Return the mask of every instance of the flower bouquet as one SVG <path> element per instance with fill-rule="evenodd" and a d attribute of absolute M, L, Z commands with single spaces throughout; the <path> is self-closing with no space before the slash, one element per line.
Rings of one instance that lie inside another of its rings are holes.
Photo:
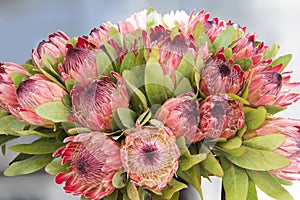
<path fill-rule="evenodd" d="M 276 118 L 275 114 L 285 109 L 300 98 L 298 94 L 290 92 L 292 88 L 300 85 L 289 81 L 292 72 L 284 70 L 292 58 L 290 54 L 276 57 L 279 46 L 275 44 L 268 46 L 258 40 L 256 34 L 246 32 L 246 28 L 230 21 L 226 22 L 216 18 L 210 19 L 209 13 L 202 11 L 188 15 L 182 11 L 172 12 L 163 16 L 151 9 L 137 13 L 116 25 L 108 22 L 91 31 L 89 35 L 71 38 L 61 31 L 51 34 L 47 41 L 42 41 L 32 52 L 32 58 L 22 65 L 6 62 L 0 63 L 0 143 L 3 155 L 6 151 L 6 142 L 29 135 L 36 135 L 36 140 L 29 144 L 16 144 L 7 148 L 19 153 L 4 172 L 7 177 L 32 173 L 45 167 L 46 172 L 54 176 L 57 184 L 65 183 L 64 190 L 74 195 L 80 195 L 82 199 L 104 200 L 131 199 L 135 200 L 152 199 L 178 199 L 182 189 L 194 186 L 202 200 L 201 179 L 208 179 L 212 176 L 222 177 L 226 200 L 248 200 L 257 199 L 256 186 L 273 198 L 285 200 L 294 199 L 282 185 L 290 185 L 292 180 L 300 180 L 300 119 Z"/>

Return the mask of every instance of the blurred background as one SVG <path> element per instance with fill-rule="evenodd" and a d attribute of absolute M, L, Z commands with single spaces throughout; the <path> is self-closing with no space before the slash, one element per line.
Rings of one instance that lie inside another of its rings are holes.
<path fill-rule="evenodd" d="M 293 80 L 299 79 L 300 67 L 300 25 L 299 21 L 300 17 L 300 1 L 290 0 L 245 0 L 241 1 L 237 0 L 190 0 L 186 1 L 172 0 L 73 0 L 53 0 L 49 1 L 33 0 L 0 0 L 0 62 L 7 61 L 23 64 L 31 55 L 31 49 L 37 47 L 38 43 L 43 40 L 47 40 L 48 35 L 59 30 L 63 30 L 69 37 L 85 35 L 89 33 L 92 28 L 98 27 L 103 23 L 107 21 L 114 23 L 124 20 L 135 12 L 154 7 L 159 13 L 164 14 L 174 10 L 184 10 L 188 13 L 194 10 L 197 12 L 203 9 L 211 13 L 211 18 L 218 17 L 224 20 L 231 20 L 234 22 L 247 27 L 247 31 L 257 33 L 259 39 L 269 45 L 273 42 L 280 44 L 279 56 L 288 53 L 292 53 L 294 57 L 288 68 L 294 71 Z M 64 193 L 62 186 L 55 185 L 53 177 L 47 175 L 42 171 L 34 174 L 12 178 L 3 177 L 3 170 L 7 167 L 9 162 L 13 159 L 14 153 L 9 151 L 5 157 L 0 154 L 0 200 L 74 200 L 79 198 Z M 287 117 L 300 118 L 300 102 L 290 107 L 279 115 Z M 204 193 L 207 200 L 219 200 L 212 195 L 220 192 L 220 187 L 216 187 L 209 184 L 205 184 Z M 300 199 L 300 194 L 297 188 L 300 188 L 300 183 L 295 182 L 293 186 L 287 188 L 295 199 Z M 259 191 L 259 199 L 268 200 L 269 198 Z M 213 181 L 220 185 L 220 181 L 216 179 Z M 30 140 L 33 138 L 23 138 L 23 140 Z M 193 196 L 189 199 L 194 200 Z M 296 92 L 300 92 L 299 88 Z"/>

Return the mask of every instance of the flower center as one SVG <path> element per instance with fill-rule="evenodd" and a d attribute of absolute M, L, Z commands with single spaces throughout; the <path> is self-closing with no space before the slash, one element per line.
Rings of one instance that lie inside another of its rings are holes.
<path fill-rule="evenodd" d="M 230 75 L 231 71 L 228 65 L 222 64 L 218 66 L 219 71 L 222 77 L 225 77 Z"/>
<path fill-rule="evenodd" d="M 81 174 L 87 174 L 90 168 L 89 162 L 85 162 L 87 161 L 83 158 L 80 158 L 77 163 L 76 166 L 78 170 Z"/>
<path fill-rule="evenodd" d="M 156 151 L 158 150 L 156 146 L 152 145 L 147 145 L 143 147 L 142 150 L 144 154 L 145 158 L 145 162 L 147 162 L 149 164 L 153 162 L 156 158 L 157 153 Z"/>

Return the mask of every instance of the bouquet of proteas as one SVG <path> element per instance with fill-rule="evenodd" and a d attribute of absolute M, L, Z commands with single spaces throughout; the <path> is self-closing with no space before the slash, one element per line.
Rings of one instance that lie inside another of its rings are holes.
<path fill-rule="evenodd" d="M 275 118 L 274 114 L 285 109 L 289 105 L 300 99 L 299 94 L 291 93 L 290 89 L 300 84 L 290 82 L 291 71 L 284 71 L 292 56 L 286 55 L 274 59 L 279 47 L 275 44 L 266 47 L 253 33 L 246 33 L 246 28 L 232 22 L 209 18 L 209 14 L 202 11 L 188 15 L 182 11 L 161 16 L 153 8 L 133 15 L 125 21 L 115 25 L 108 22 L 93 30 L 86 36 L 70 38 L 60 31 L 50 35 L 48 41 L 42 41 L 32 53 L 32 58 L 22 65 L 2 61 L 0 68 L 0 104 L 2 108 L 0 122 L 0 143 L 4 155 L 7 142 L 28 135 L 37 135 L 36 140 L 29 144 L 18 144 L 7 148 L 19 153 L 4 172 L 7 177 L 31 173 L 45 167 L 46 172 L 55 176 L 58 184 L 65 182 L 64 190 L 75 195 L 81 195 L 82 199 L 106 200 L 133 199 L 179 199 L 179 191 L 189 186 L 193 186 L 202 198 L 201 179 L 213 176 L 222 177 L 227 200 L 249 200 L 257 199 L 256 186 L 275 199 L 289 200 L 293 198 L 282 185 L 290 185 L 292 180 L 300 180 L 300 119 Z"/>

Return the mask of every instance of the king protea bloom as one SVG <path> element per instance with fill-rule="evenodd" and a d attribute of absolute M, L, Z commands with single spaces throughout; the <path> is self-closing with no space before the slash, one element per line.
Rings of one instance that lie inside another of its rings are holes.
<path fill-rule="evenodd" d="M 49 36 L 49 40 L 40 42 L 37 48 L 38 49 L 33 49 L 32 54 L 32 60 L 36 66 L 40 68 L 42 65 L 42 59 L 43 55 L 47 55 L 49 56 L 57 62 L 61 55 L 65 56 L 66 54 L 66 46 L 68 42 L 69 38 L 64 32 L 60 31 L 58 33 L 54 33 L 50 35 Z"/>
<path fill-rule="evenodd" d="M 111 73 L 115 78 L 117 82 L 115 83 L 111 81 L 108 77 L 103 77 L 102 80 L 97 80 L 92 83 L 87 87 L 76 85 L 73 89 L 70 94 L 72 99 L 73 107 L 73 117 L 75 121 L 79 123 L 83 126 L 87 127 L 93 130 L 98 130 L 111 131 L 112 129 L 110 122 L 112 117 L 113 110 L 120 107 L 127 108 L 129 107 L 129 97 L 124 81 L 120 75 L 116 73 Z"/>
<path fill-rule="evenodd" d="M 244 73 L 241 69 L 239 65 L 237 65 L 231 66 L 222 60 L 217 59 L 215 60 L 211 60 L 206 63 L 201 71 L 201 74 L 200 89 L 206 96 L 213 95 L 228 93 L 232 93 L 237 94 L 244 88 L 245 82 L 244 77 Z"/>
<path fill-rule="evenodd" d="M 90 133 L 83 133 L 76 136 L 72 136 L 65 139 L 64 142 L 68 142 L 67 145 L 62 147 L 55 152 L 54 156 L 60 155 L 62 159 L 62 164 L 69 163 L 68 172 L 64 173 L 59 173 L 56 177 L 55 181 L 59 184 L 65 182 L 64 190 L 75 195 L 83 195 L 87 198 L 95 200 L 99 200 L 112 193 L 115 189 L 112 184 L 112 179 L 117 171 L 121 170 L 122 166 L 120 155 L 120 148 L 118 144 L 100 132 L 92 132 Z"/>
<path fill-rule="evenodd" d="M 20 107 L 14 108 L 10 108 L 11 113 L 29 123 L 40 126 L 52 127 L 54 124 L 54 122 L 43 118 L 38 115 L 35 111 L 37 107 L 43 104 L 56 101 L 61 101 L 66 93 L 63 89 L 56 84 L 47 80 L 46 78 L 42 76 L 36 75 L 22 82 L 19 86 L 16 93 L 18 102 Z"/>
<path fill-rule="evenodd" d="M 300 180 L 300 119 L 292 119 L 276 118 L 274 119 L 268 120 L 259 128 L 255 132 L 257 136 L 261 136 L 271 134 L 283 134 L 286 138 L 284 143 L 278 148 L 274 152 L 278 153 L 284 156 L 290 160 L 291 164 L 284 168 L 272 171 L 275 174 L 285 179 L 294 180 Z"/>
<path fill-rule="evenodd" d="M 143 127 L 142 129 L 138 128 L 138 130 L 128 134 L 125 140 L 125 143 L 121 150 L 121 157 L 123 165 L 129 176 L 135 185 L 150 188 L 156 190 L 162 190 L 170 181 L 177 170 L 178 166 L 178 160 L 180 156 L 180 152 L 175 142 L 175 137 L 172 132 L 168 129 L 164 127 L 160 128 L 150 127 Z"/>
<path fill-rule="evenodd" d="M 170 128 L 176 137 L 184 136 L 187 144 L 201 140 L 205 135 L 199 134 L 199 122 L 200 118 L 199 105 L 197 99 L 193 99 L 196 95 L 192 93 L 186 93 L 178 96 L 174 98 L 168 99 L 159 109 L 155 114 L 155 118 L 163 123 L 166 127 Z"/>
<path fill-rule="evenodd" d="M 18 75 L 23 74 L 24 76 L 25 77 L 30 75 L 22 66 L 17 64 L 8 62 L 3 62 L 5 63 L 0 63 L 0 106 L 6 110 L 7 112 L 9 111 L 9 107 L 17 108 L 19 105 L 16 95 L 16 87 L 11 78 L 11 76 L 15 74 Z"/>
<path fill-rule="evenodd" d="M 68 49 L 65 60 L 63 65 L 59 65 L 59 72 L 61 75 L 64 81 L 70 78 L 73 79 L 82 84 L 85 85 L 89 84 L 98 78 L 98 69 L 96 63 L 96 52 L 92 50 L 86 48 L 74 47 L 68 43 L 67 47 Z"/>
<path fill-rule="evenodd" d="M 244 124 L 244 116 L 243 107 L 239 101 L 231 99 L 228 95 L 222 94 L 224 95 L 213 95 L 209 96 L 201 103 L 200 108 L 200 127 L 202 134 L 204 134 L 209 138 L 229 138 L 233 137 L 236 133 Z"/>

